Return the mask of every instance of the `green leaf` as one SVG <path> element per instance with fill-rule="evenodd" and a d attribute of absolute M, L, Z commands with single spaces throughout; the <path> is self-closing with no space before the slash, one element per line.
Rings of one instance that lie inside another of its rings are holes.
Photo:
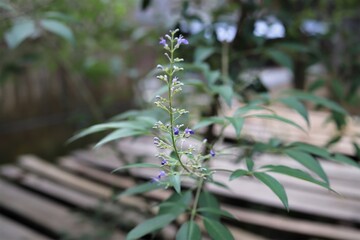
<path fill-rule="evenodd" d="M 37 31 L 36 26 L 33 20 L 26 18 L 19 18 L 14 24 L 11 29 L 6 32 L 4 37 L 7 44 L 9 48 L 15 48 L 19 45 L 26 39 L 30 37 L 36 33 Z"/>
<path fill-rule="evenodd" d="M 154 183 L 152 183 L 148 182 L 143 184 L 137 185 L 131 188 L 129 188 L 119 194 L 117 197 L 127 196 L 139 194 L 151 191 L 153 190 L 162 188 L 162 186 L 158 184 Z"/>
<path fill-rule="evenodd" d="M 198 208 L 197 211 L 198 212 L 212 213 L 220 216 L 224 216 L 229 218 L 236 219 L 232 214 L 227 211 L 221 209 L 208 207 L 201 207 L 203 208 Z"/>
<path fill-rule="evenodd" d="M 352 166 L 360 168 L 360 165 L 352 159 L 342 154 L 335 154 L 331 159 L 340 163 L 344 163 Z"/>
<path fill-rule="evenodd" d="M 210 86 L 214 85 L 216 81 L 220 78 L 221 74 L 220 71 L 216 70 L 217 71 L 207 71 L 205 72 L 205 76 L 207 81 Z"/>
<path fill-rule="evenodd" d="M 283 151 L 285 153 L 292 158 L 300 163 L 307 168 L 315 173 L 322 179 L 327 183 L 329 183 L 328 177 L 327 176 L 320 164 L 316 159 L 309 154 L 301 151 L 299 151 L 292 149 L 287 149 Z"/>
<path fill-rule="evenodd" d="M 233 126 L 236 133 L 237 138 L 240 138 L 240 134 L 244 123 L 244 118 L 240 117 L 226 117 L 226 118 L 232 125 Z"/>
<path fill-rule="evenodd" d="M 185 212 L 187 208 L 191 202 L 192 198 L 192 192 L 190 191 L 186 191 L 185 193 L 179 194 L 175 192 L 167 199 L 162 203 L 160 205 L 159 213 L 157 213 L 161 215 L 166 214 L 172 214 L 178 216 L 184 212 Z"/>
<path fill-rule="evenodd" d="M 193 127 L 194 130 L 208 126 L 212 124 L 217 124 L 224 125 L 225 123 L 225 119 L 221 117 L 208 117 L 210 118 L 205 118 L 203 119 L 195 125 Z"/>
<path fill-rule="evenodd" d="M 231 181 L 242 176 L 249 175 L 249 172 L 246 170 L 242 169 L 238 169 L 236 170 L 230 175 L 229 180 Z"/>
<path fill-rule="evenodd" d="M 199 198 L 199 208 L 211 208 L 220 209 L 220 205 L 217 199 L 214 195 L 207 191 L 202 191 Z M 203 215 L 208 218 L 209 218 L 216 220 L 220 220 L 219 215 L 210 213 L 204 213 Z"/>
<path fill-rule="evenodd" d="M 268 49 L 265 53 L 266 55 L 279 64 L 288 68 L 291 70 L 293 70 L 293 62 L 289 55 L 281 51 L 273 49 Z"/>
<path fill-rule="evenodd" d="M 278 165 L 280 166 L 274 165 L 264 165 L 266 166 L 262 166 L 262 168 L 266 168 L 268 172 L 274 172 L 290 176 L 296 178 L 304 180 L 318 185 L 325 188 L 330 189 L 329 185 L 326 183 L 315 179 L 309 174 L 299 169 L 291 168 L 286 166 Z"/>
<path fill-rule="evenodd" d="M 212 55 L 215 51 L 215 49 L 213 48 L 203 47 L 199 47 L 195 49 L 195 58 L 194 56 L 195 62 L 202 62 L 207 58 Z"/>
<path fill-rule="evenodd" d="M 170 182 L 176 191 L 176 192 L 180 194 L 181 192 L 181 178 L 179 174 L 174 174 L 176 175 L 171 175 L 169 178 Z"/>
<path fill-rule="evenodd" d="M 126 238 L 126 240 L 133 240 L 138 239 L 148 234 L 164 227 L 172 222 L 176 217 L 170 214 L 166 214 L 164 215 L 160 215 L 153 218 L 149 219 L 144 222 L 143 222 L 131 230 L 128 234 Z"/>
<path fill-rule="evenodd" d="M 176 235 L 176 240 L 201 240 L 201 232 L 199 226 L 193 221 L 188 221 L 183 224 L 182 225 Z"/>
<path fill-rule="evenodd" d="M 253 115 L 249 115 L 245 116 L 246 118 L 253 117 L 257 118 L 272 119 L 286 123 L 295 127 L 305 132 L 306 132 L 301 126 L 291 120 L 288 119 L 277 115 L 259 114 L 255 114 Z"/>
<path fill-rule="evenodd" d="M 255 110 L 266 110 L 270 111 L 270 110 L 261 106 L 253 105 L 250 104 L 239 108 L 235 111 L 234 116 L 241 115 L 242 115 L 250 111 Z"/>
<path fill-rule="evenodd" d="M 291 108 L 298 112 L 304 119 L 307 123 L 308 126 L 310 126 L 309 118 L 308 116 L 308 112 L 305 106 L 301 102 L 294 98 L 288 97 L 290 98 L 285 98 L 279 99 L 279 101 Z"/>
<path fill-rule="evenodd" d="M 161 166 L 156 164 L 146 163 L 134 163 L 136 164 L 131 164 L 124 166 L 119 167 L 113 170 L 111 173 L 118 172 L 116 171 L 132 168 L 161 168 Z"/>
<path fill-rule="evenodd" d="M 142 123 L 143 122 L 135 121 L 125 121 L 121 122 L 114 122 L 99 124 L 92 126 L 81 131 L 77 134 L 68 140 L 67 142 L 71 142 L 91 134 L 112 129 L 124 128 L 128 128 L 140 130 L 144 130 L 144 125 L 140 123 Z"/>
<path fill-rule="evenodd" d="M 212 86 L 212 90 L 216 93 L 218 93 L 225 101 L 229 107 L 231 107 L 233 95 L 233 91 L 232 87 L 231 87 L 227 85 L 223 85 L 215 86 L 216 85 Z"/>
<path fill-rule="evenodd" d="M 292 144 L 291 147 L 296 150 L 310 153 L 311 154 L 319 156 L 325 159 L 329 159 L 331 156 L 329 152 L 326 149 L 312 145 L 305 143 L 300 142 L 296 142 Z"/>
<path fill-rule="evenodd" d="M 256 178 L 262 182 L 267 186 L 276 194 L 283 204 L 285 208 L 289 211 L 289 208 L 287 195 L 284 188 L 276 179 L 269 175 L 265 173 L 261 172 L 255 172 L 254 175 Z"/>
<path fill-rule="evenodd" d="M 348 114 L 346 110 L 336 103 L 327 99 L 311 94 L 313 93 L 309 93 L 298 91 L 287 91 L 288 95 L 292 97 L 295 97 L 301 100 L 306 100 L 311 102 L 325 107 L 331 110 L 344 114 Z"/>
<path fill-rule="evenodd" d="M 132 136 L 136 136 L 146 134 L 146 133 L 147 132 L 138 130 L 130 129 L 118 129 L 109 134 L 98 142 L 94 147 L 96 148 L 97 147 L 104 145 L 104 144 L 114 140 L 117 140 L 123 138 Z"/>
<path fill-rule="evenodd" d="M 254 162 L 252 158 L 252 157 L 249 156 L 245 158 L 246 164 L 249 171 L 252 171 L 254 166 Z"/>
<path fill-rule="evenodd" d="M 308 85 L 308 90 L 309 92 L 313 92 L 324 86 L 326 81 L 322 79 L 318 79 Z"/>
<path fill-rule="evenodd" d="M 63 23 L 59 21 L 50 19 L 42 19 L 41 21 L 40 19 L 40 24 L 44 29 L 57 35 L 60 36 L 72 44 L 76 41 L 75 40 L 72 32 L 70 28 Z"/>
<path fill-rule="evenodd" d="M 229 240 L 234 239 L 234 238 L 230 231 L 222 224 L 218 221 L 216 221 L 212 219 L 204 217 L 203 220 L 205 227 L 208 233 L 212 239 L 221 240 L 219 239 Z"/>

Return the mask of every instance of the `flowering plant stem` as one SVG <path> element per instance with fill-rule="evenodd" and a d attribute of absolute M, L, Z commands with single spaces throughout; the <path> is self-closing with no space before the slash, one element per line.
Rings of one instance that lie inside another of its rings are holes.
<path fill-rule="evenodd" d="M 176 32 L 174 31 L 171 33 L 172 35 L 170 42 L 170 70 L 168 73 L 168 89 L 169 109 L 170 125 L 171 129 L 170 133 L 174 152 L 181 166 L 189 173 L 191 173 L 191 171 L 184 165 L 178 152 L 175 140 L 174 132 L 173 130 L 175 126 L 174 121 L 173 105 L 173 101 L 172 90 L 171 91 L 173 78 L 174 70 L 173 72 L 174 66 L 174 50 L 175 52 L 174 43 L 175 41 L 174 36 Z"/>
<path fill-rule="evenodd" d="M 197 207 L 201 191 L 203 187 L 204 181 L 203 177 L 202 179 L 201 177 L 200 180 L 199 179 L 198 184 L 195 197 L 193 204 L 193 206 L 191 212 L 190 222 L 192 222 L 196 219 L 195 218 L 197 211 Z M 188 233 L 188 238 L 190 239 L 189 237 L 192 236 L 192 230 L 193 232 L 192 226 L 194 225 L 190 225 L 189 231 Z"/>

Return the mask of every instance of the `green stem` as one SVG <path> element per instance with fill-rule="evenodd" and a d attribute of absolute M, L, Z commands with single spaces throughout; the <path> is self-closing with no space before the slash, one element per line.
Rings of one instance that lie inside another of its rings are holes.
<path fill-rule="evenodd" d="M 223 80 L 225 83 L 228 81 L 229 67 L 229 43 L 227 42 L 223 42 L 222 45 L 221 63 L 222 74 Z"/>
<path fill-rule="evenodd" d="M 191 173 L 191 172 L 182 162 L 176 146 L 175 138 L 174 133 L 174 117 L 172 105 L 172 98 L 171 87 L 173 79 L 173 75 L 174 57 L 174 44 L 173 35 L 172 37 L 170 51 L 170 73 L 168 73 L 169 78 L 168 79 L 168 88 L 169 108 L 170 125 L 171 129 L 171 138 L 174 151 L 177 158 L 181 166 L 189 173 Z"/>
<path fill-rule="evenodd" d="M 196 214 L 197 210 L 197 207 L 201 191 L 203 186 L 204 180 L 203 178 L 200 178 L 197 189 L 193 205 L 191 212 L 190 223 L 192 223 L 195 219 Z M 188 234 L 188 239 L 190 239 L 190 237 L 192 234 L 193 229 L 192 228 L 192 224 L 190 224 L 190 226 Z"/>

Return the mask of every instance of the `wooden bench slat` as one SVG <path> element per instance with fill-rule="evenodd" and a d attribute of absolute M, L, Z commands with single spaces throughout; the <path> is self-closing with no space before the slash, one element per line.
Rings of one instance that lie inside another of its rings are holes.
<path fill-rule="evenodd" d="M 51 239 L 47 237 L 39 234 L 28 228 L 22 225 L 21 225 L 14 221 L 8 218 L 1 215 L 0 216 L 0 238 L 6 240 L 49 240 Z"/>
<path fill-rule="evenodd" d="M 47 163 L 36 157 L 27 155 L 21 157 L 19 163 L 20 166 L 30 171 L 54 180 L 72 188 L 88 193 L 103 199 L 109 199 L 113 196 L 113 192 L 111 188 L 93 181 L 88 180 L 65 171 L 51 164 Z M 131 206 L 141 209 L 145 211 L 146 209 L 146 205 L 142 199 L 135 197 L 130 196 L 119 199 L 120 203 Z"/>
<path fill-rule="evenodd" d="M 287 231 L 307 235 L 313 235 L 318 237 L 322 237 L 331 239 L 354 240 L 359 239 L 360 234 L 360 230 L 348 227 L 330 224 L 319 223 L 317 222 L 294 219 L 288 217 L 284 217 L 273 214 L 262 212 L 257 212 L 227 205 L 223 205 L 224 209 L 230 212 L 239 220 L 243 222 L 251 223 L 257 225 L 280 230 L 281 231 Z"/>
<path fill-rule="evenodd" d="M 69 234 L 77 237 L 92 234 L 101 227 L 96 227 L 79 215 L 71 212 L 68 208 L 47 199 L 42 198 L 27 190 L 21 189 L 14 185 L 0 179 L 0 190 L 1 194 L 0 203 L 1 206 L 42 226 L 58 234 Z M 118 239 L 124 236 L 119 232 L 115 230 L 111 239 Z"/>

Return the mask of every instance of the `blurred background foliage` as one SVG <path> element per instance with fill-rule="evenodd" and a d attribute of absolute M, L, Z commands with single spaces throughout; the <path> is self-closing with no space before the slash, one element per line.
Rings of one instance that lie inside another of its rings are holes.
<path fill-rule="evenodd" d="M 355 0 L 323 0 L 319 1 L 301 0 L 272 1 L 268 0 L 225 0 L 197 1 L 176 0 L 172 1 L 150 0 L 123 1 L 111 0 L 75 1 L 65 0 L 61 1 L 45 0 L 24 1 L 18 0 L 0 0 L 0 29 L 1 33 L 0 76 L 0 136 L 0 161 L 12 161 L 16 155 L 27 152 L 37 153 L 46 158 L 51 158 L 99 138 L 88 138 L 66 147 L 64 143 L 76 130 L 107 119 L 115 114 L 131 108 L 144 106 L 158 87 L 151 74 L 147 74 L 155 65 L 160 55 L 157 46 L 161 34 L 177 26 L 192 44 L 182 54 L 189 63 L 186 67 L 195 73 L 187 76 L 190 83 L 197 87 L 196 81 L 190 82 L 191 78 L 217 79 L 221 74 L 232 88 L 217 88 L 217 94 L 228 96 L 235 92 L 239 93 L 241 101 L 249 101 L 255 93 L 275 92 L 280 88 L 293 87 L 326 96 L 336 101 L 353 114 L 359 114 L 360 63 L 359 52 L 359 18 L 360 2 Z M 266 79 L 266 69 L 278 69 L 283 74 L 276 81 Z M 340 130 L 346 123 L 346 117 L 335 111 L 332 116 Z M 206 100 L 198 99 L 200 104 L 206 105 Z"/>

